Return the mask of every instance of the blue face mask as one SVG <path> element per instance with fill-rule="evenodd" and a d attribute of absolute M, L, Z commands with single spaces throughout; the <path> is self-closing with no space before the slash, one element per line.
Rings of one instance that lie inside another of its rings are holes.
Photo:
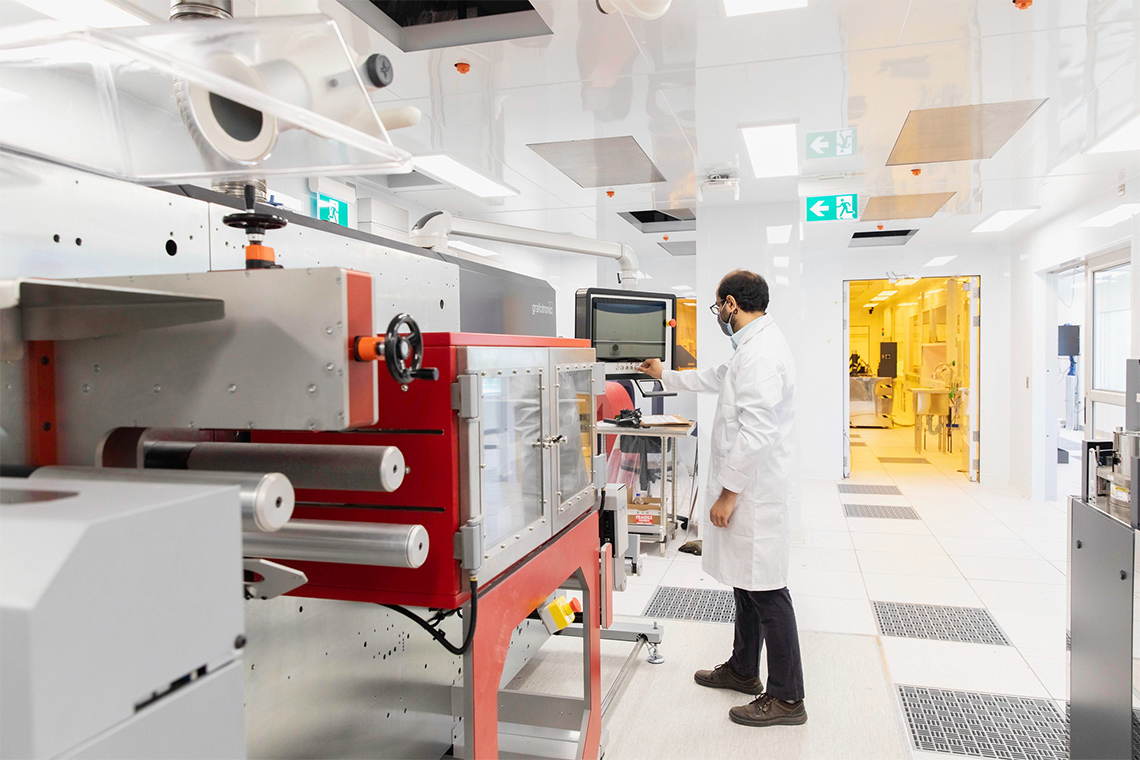
<path fill-rule="evenodd" d="M 732 337 L 734 333 L 734 330 L 731 321 L 731 313 L 726 321 L 722 319 L 719 312 L 717 316 L 718 323 L 723 333 L 727 336 Z"/>

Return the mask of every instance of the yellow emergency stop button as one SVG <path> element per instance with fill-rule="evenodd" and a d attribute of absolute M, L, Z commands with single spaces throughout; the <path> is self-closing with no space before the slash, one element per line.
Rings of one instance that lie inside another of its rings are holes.
<path fill-rule="evenodd" d="M 552 634 L 562 630 L 575 621 L 575 615 L 583 610 L 579 598 L 572 598 L 568 599 L 564 596 L 560 596 L 549 603 L 539 608 L 539 614 L 547 630 Z"/>

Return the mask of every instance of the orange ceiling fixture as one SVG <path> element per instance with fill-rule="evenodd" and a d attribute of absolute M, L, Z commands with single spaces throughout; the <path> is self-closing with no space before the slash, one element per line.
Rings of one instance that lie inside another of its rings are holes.
<path fill-rule="evenodd" d="M 664 241 L 668 241 L 670 236 L 666 235 L 662 237 Z"/>
<path fill-rule="evenodd" d="M 921 174 L 922 170 L 921 168 L 912 168 L 912 173 L 914 176 L 918 176 Z"/>
<path fill-rule="evenodd" d="M 471 67 L 468 62 L 460 61 L 455 64 L 456 71 L 461 74 L 465 74 L 469 72 Z"/>
<path fill-rule="evenodd" d="M 611 198 L 615 196 L 615 192 L 613 189 L 609 189 L 606 191 L 606 195 Z"/>
<path fill-rule="evenodd" d="M 1034 0 L 1013 0 L 1014 6 L 1020 10 L 1025 10 L 1032 6 Z"/>

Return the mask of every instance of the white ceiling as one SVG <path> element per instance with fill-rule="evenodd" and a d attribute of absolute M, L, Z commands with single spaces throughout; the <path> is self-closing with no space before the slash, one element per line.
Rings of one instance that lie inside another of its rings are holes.
<path fill-rule="evenodd" d="M 921 231 L 911 245 L 949 245 L 1026 231 L 1140 176 L 1140 154 L 1083 155 L 1082 151 L 1140 110 L 1140 0 L 1041 0 L 1021 11 L 1008 0 L 811 0 L 806 8 L 726 18 L 719 0 L 675 0 L 665 16 L 653 22 L 598 12 L 594 0 L 531 0 L 553 31 L 551 36 L 404 54 L 333 0 L 319 0 L 319 9 L 337 18 L 349 44 L 359 52 L 384 52 L 394 61 L 395 82 L 373 98 L 379 108 L 413 104 L 425 114 L 419 126 L 393 132 L 393 142 L 417 154 L 442 151 L 520 190 L 518 197 L 487 201 L 450 188 L 400 193 L 404 201 L 475 217 L 629 242 L 642 257 L 668 257 L 657 235 L 643 235 L 616 216 L 618 211 L 681 206 L 698 209 L 709 204 L 785 202 L 808 195 L 856 191 L 862 196 L 956 191 L 944 209 L 930 219 L 908 220 Z M 925 165 L 916 177 L 908 166 L 886 167 L 886 160 L 909 110 L 1030 99 L 1049 99 L 1002 149 L 989 160 Z M 526 146 L 531 143 L 632 135 L 667 178 L 665 183 L 616 187 L 610 199 L 604 189 L 582 189 Z M 800 160 L 800 178 L 754 179 L 739 127 L 790 121 L 798 122 L 802 147 L 804 132 L 854 126 L 858 131 L 858 155 L 842 159 Z M 806 223 L 803 250 L 845 248 L 851 233 L 874 225 L 852 222 Z M 968 230 L 995 210 L 1040 206 L 1041 210 L 1007 233 L 971 235 Z M 696 200 L 696 184 L 717 169 L 741 177 L 740 201 L 722 191 Z M 161 15 L 168 0 L 135 0 L 135 4 Z M 285 6 L 285 0 L 261 0 L 261 13 Z M 238 15 L 252 12 L 253 0 L 236 0 Z M 455 70 L 459 60 L 471 64 L 467 75 Z M 696 239 L 692 232 L 670 236 L 675 240 Z"/>

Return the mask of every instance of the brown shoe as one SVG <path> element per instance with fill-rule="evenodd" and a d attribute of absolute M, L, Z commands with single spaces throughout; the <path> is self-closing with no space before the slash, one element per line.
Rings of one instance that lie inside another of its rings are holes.
<path fill-rule="evenodd" d="M 765 693 L 747 705 L 732 707 L 729 712 L 730 719 L 737 724 L 759 727 L 785 725 L 800 725 L 806 723 L 807 715 L 803 699 L 791 704 Z"/>
<path fill-rule="evenodd" d="M 746 694 L 757 695 L 764 693 L 763 685 L 759 678 L 745 678 L 738 675 L 728 664 L 724 663 L 711 670 L 699 670 L 694 675 L 694 679 L 698 684 L 711 688 L 732 689 Z"/>

